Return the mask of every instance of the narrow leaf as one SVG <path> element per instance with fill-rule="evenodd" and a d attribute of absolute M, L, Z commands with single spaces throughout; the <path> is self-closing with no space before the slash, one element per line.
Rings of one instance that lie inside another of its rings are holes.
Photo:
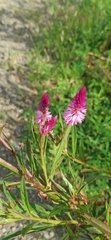
<path fill-rule="evenodd" d="M 37 173 L 38 172 L 37 161 L 35 161 L 35 157 L 34 159 L 33 154 L 31 144 L 29 140 L 27 140 L 26 146 L 27 158 L 29 165 L 31 169 L 31 173 L 34 174 L 32 173 Z"/>
<path fill-rule="evenodd" d="M 62 172 L 61 172 L 64 183 L 65 181 L 66 187 L 67 185 L 71 194 L 74 194 L 74 189 L 72 185 L 65 176 Z"/>
<path fill-rule="evenodd" d="M 7 235 L 7 236 L 2 238 L 2 240 L 8 240 L 20 235 L 21 233 L 21 231 L 16 231 L 18 232 L 11 233 Z"/>
<path fill-rule="evenodd" d="M 55 159 L 54 157 L 52 168 L 51 167 L 50 179 L 53 179 L 53 176 L 55 171 L 57 167 L 57 164 L 61 156 L 65 146 L 67 139 L 71 129 L 71 126 L 67 126 L 67 128 L 65 129 L 63 137 L 56 152 Z"/>
<path fill-rule="evenodd" d="M 1 165 L 6 168 L 10 170 L 12 172 L 17 173 L 15 174 L 20 175 L 20 173 L 18 169 L 11 164 L 7 162 L 1 158 L 0 159 L 0 165 Z"/>
<path fill-rule="evenodd" d="M 23 202 L 24 207 L 28 214 L 29 213 L 30 215 L 30 205 L 28 199 L 28 194 L 27 194 L 25 182 L 24 177 L 22 177 L 21 184 L 21 189 L 20 187 L 21 191 L 20 193 L 21 193 L 22 204 Z"/>
<path fill-rule="evenodd" d="M 29 231 L 33 229 L 31 228 L 37 223 L 34 222 L 28 225 L 24 228 L 22 229 L 21 233 L 23 237 L 29 232 L 31 232 Z"/>
<path fill-rule="evenodd" d="M 9 205 L 10 204 L 7 204 L 1 197 L 0 199 L 0 203 L 7 208 Z"/>
<path fill-rule="evenodd" d="M 20 218 L 16 219 L 12 218 L 6 218 L 0 221 L 0 225 L 4 224 L 13 223 L 17 221 L 21 221 L 21 219 Z M 4 217 L 5 217 L 5 216 L 4 215 Z M 3 240 L 3 239 L 2 238 L 2 240 Z"/>
<path fill-rule="evenodd" d="M 21 205 L 20 203 L 17 199 L 12 193 L 7 190 L 5 184 L 3 184 L 4 192 L 6 196 L 10 202 L 11 207 L 18 210 L 23 212 L 24 210 L 23 205 L 22 207 L 22 203 Z"/>
<path fill-rule="evenodd" d="M 67 232 L 67 234 L 63 236 L 60 240 L 69 240 L 69 234 Z"/>
<path fill-rule="evenodd" d="M 59 192 L 67 198 L 71 197 L 70 196 L 66 190 L 61 186 L 53 180 L 52 181 L 58 192 L 59 189 Z"/>
<path fill-rule="evenodd" d="M 47 217 L 49 213 L 49 212 L 45 210 L 44 206 L 42 206 L 39 204 L 40 205 L 36 204 L 30 203 L 31 213 L 35 215 L 37 218 L 38 215 L 42 217 Z"/>
<path fill-rule="evenodd" d="M 1 136 L 0 138 L 0 142 L 2 142 L 2 143 L 11 153 L 16 160 L 16 155 L 15 150 L 13 146 L 7 137 L 4 135 L 6 139 L 6 142 Z"/>
<path fill-rule="evenodd" d="M 83 216 L 89 223 L 98 229 L 103 233 L 109 236 L 110 238 L 111 236 L 111 228 L 107 225 L 99 220 L 84 213 Z"/>
<path fill-rule="evenodd" d="M 55 215 L 56 215 L 56 218 L 58 213 L 60 216 L 61 212 L 66 213 L 67 210 L 69 210 L 69 207 L 66 206 L 62 204 L 63 205 L 58 205 L 54 207 L 52 211 L 50 213 L 48 217 L 49 218 Z"/>
<path fill-rule="evenodd" d="M 67 231 L 69 234 L 70 237 L 71 235 L 71 239 L 74 239 L 74 234 L 70 227 L 67 225 L 66 226 Z"/>
<path fill-rule="evenodd" d="M 61 115 L 61 113 L 59 113 L 59 120 L 62 132 L 63 132 L 63 121 Z"/>
<path fill-rule="evenodd" d="M 32 230 L 38 232 L 36 231 L 40 231 L 54 227 L 53 224 L 48 223 L 45 223 L 35 226 L 32 227 Z"/>
<path fill-rule="evenodd" d="M 84 147 L 82 139 L 80 139 L 79 144 L 79 151 L 80 157 L 83 161 L 84 159 Z"/>
<path fill-rule="evenodd" d="M 108 204 L 106 201 L 106 219 L 109 226 L 111 226 L 111 215 L 110 211 L 111 207 L 111 200 Z"/>
<path fill-rule="evenodd" d="M 0 142 L 2 142 L 2 143 L 8 150 L 12 152 L 12 149 L 11 148 L 7 143 L 1 136 L 0 138 Z"/>
<path fill-rule="evenodd" d="M 35 123 L 35 118 L 33 116 L 32 121 L 31 128 L 33 137 L 34 139 L 35 144 L 36 143 L 37 148 L 39 148 L 39 143 L 38 136 L 40 135 L 37 134 L 37 130 L 34 125 Z"/>
<path fill-rule="evenodd" d="M 75 124 L 72 128 L 72 156 L 75 157 L 77 144 L 77 132 Z"/>
<path fill-rule="evenodd" d="M 1 134 L 3 129 L 6 124 L 5 124 L 1 127 L 0 128 L 0 134 Z"/>

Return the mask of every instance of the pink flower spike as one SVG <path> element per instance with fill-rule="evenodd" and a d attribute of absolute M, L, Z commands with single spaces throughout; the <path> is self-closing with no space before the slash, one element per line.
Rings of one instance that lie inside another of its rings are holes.
<path fill-rule="evenodd" d="M 51 113 L 47 110 L 49 109 L 47 108 L 43 111 L 45 112 L 43 112 L 39 110 L 37 110 L 36 115 L 36 122 L 41 125 L 42 125 L 46 122 L 44 121 L 49 121 L 52 117 Z"/>
<path fill-rule="evenodd" d="M 38 107 L 38 111 L 39 110 L 43 112 L 45 108 L 46 109 L 50 104 L 50 102 L 49 97 L 47 93 L 45 93 L 42 97 Z"/>
<path fill-rule="evenodd" d="M 85 114 L 87 110 L 86 107 L 86 88 L 85 86 L 80 89 L 80 90 L 73 99 L 69 106 L 67 108 L 63 115 L 64 119 L 66 123 L 66 124 L 71 125 L 76 125 L 78 123 L 82 123 L 82 122 L 85 118 Z"/>
<path fill-rule="evenodd" d="M 42 127 L 42 131 L 41 131 L 43 135 L 48 135 L 51 130 L 52 130 L 56 123 L 57 119 L 58 116 L 56 116 L 52 118 Z"/>
<path fill-rule="evenodd" d="M 41 125 L 42 125 L 46 122 L 44 121 L 49 121 L 52 117 L 51 113 L 49 112 L 48 107 L 50 103 L 50 101 L 48 95 L 49 94 L 44 94 L 42 98 L 41 99 L 40 104 L 39 102 L 38 108 L 36 114 L 36 122 Z"/>

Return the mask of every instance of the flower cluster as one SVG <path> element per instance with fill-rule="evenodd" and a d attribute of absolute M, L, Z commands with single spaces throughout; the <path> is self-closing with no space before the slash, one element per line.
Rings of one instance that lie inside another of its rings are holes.
<path fill-rule="evenodd" d="M 65 111 L 63 115 L 63 117 L 67 125 L 75 125 L 78 123 L 82 123 L 82 122 L 85 118 L 85 114 L 87 110 L 86 107 L 86 88 L 85 86 L 80 89 L 80 90 L 73 99 L 70 104 Z M 53 117 L 52 116 L 49 110 L 50 101 L 48 95 L 49 94 L 44 94 L 38 106 L 36 116 L 36 121 L 40 126 L 40 128 L 41 134 L 45 135 L 49 134 L 55 125 L 57 120 L 57 116 Z"/>
<path fill-rule="evenodd" d="M 48 94 L 44 94 L 41 100 L 37 109 L 36 117 L 36 121 L 40 126 L 40 128 L 41 134 L 46 135 L 52 130 L 56 123 L 57 117 L 58 116 L 52 117 L 51 113 L 50 113 L 48 108 L 50 104 L 50 100 L 49 99 Z"/>
<path fill-rule="evenodd" d="M 63 115 L 64 119 L 66 123 L 66 124 L 71 125 L 76 125 L 78 123 L 82 123 L 82 122 L 85 118 L 85 114 L 87 110 L 86 107 L 86 87 L 82 87 L 80 90 L 73 99 L 70 104 L 67 108 Z"/>

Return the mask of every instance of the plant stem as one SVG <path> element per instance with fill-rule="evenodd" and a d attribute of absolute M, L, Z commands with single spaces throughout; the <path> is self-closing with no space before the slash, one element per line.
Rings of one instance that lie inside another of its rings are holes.
<path fill-rule="evenodd" d="M 75 158 L 68 153 L 64 151 L 64 154 L 69 157 L 72 161 L 76 162 L 90 168 L 91 169 L 93 169 L 95 171 L 108 174 L 109 175 L 111 175 L 111 171 L 107 171 L 94 166 L 83 161 Z"/>
<path fill-rule="evenodd" d="M 44 144 L 45 140 L 45 136 L 43 135 L 41 135 L 40 144 L 40 152 L 42 164 L 42 167 L 45 179 L 46 184 L 46 188 L 48 185 L 48 180 L 46 166 L 45 153 Z"/>

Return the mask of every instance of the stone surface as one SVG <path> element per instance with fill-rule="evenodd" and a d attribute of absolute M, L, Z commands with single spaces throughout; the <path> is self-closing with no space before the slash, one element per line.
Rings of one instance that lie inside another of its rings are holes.
<path fill-rule="evenodd" d="M 25 75 L 27 71 L 28 67 L 27 65 L 29 61 L 28 56 L 26 53 L 31 47 L 30 33 L 33 32 L 35 27 L 33 22 L 29 21 L 26 21 L 26 17 L 29 10 L 32 11 L 36 9 L 40 10 L 44 15 L 45 9 L 45 1 L 41 0 L 0 0 L 0 126 L 6 124 L 4 130 L 5 135 L 9 138 L 17 150 L 19 150 L 19 137 L 21 137 L 22 131 L 24 127 L 25 123 L 22 117 L 24 109 L 28 106 L 32 106 L 35 98 L 37 98 L 37 91 L 33 88 L 26 82 Z M 34 239 L 43 240 L 48 239 L 52 240 L 56 240 L 60 239 L 60 230 L 58 235 L 58 232 L 54 230 L 50 230 L 46 231 L 42 231 L 41 233 L 30 234 L 23 238 L 22 236 L 16 237 L 12 240 L 36 240 Z M 23 228 L 28 222 L 19 222 L 17 223 L 13 223 L 2 226 L 0 226 L 0 240 L 9 233 L 14 232 L 18 230 Z M 10 153 L 0 143 L 0 157 L 6 160 L 10 163 L 16 164 Z M 6 169 L 0 166 L 0 178 L 3 178 L 7 173 Z M 2 194 L 0 191 L 0 197 Z"/>

